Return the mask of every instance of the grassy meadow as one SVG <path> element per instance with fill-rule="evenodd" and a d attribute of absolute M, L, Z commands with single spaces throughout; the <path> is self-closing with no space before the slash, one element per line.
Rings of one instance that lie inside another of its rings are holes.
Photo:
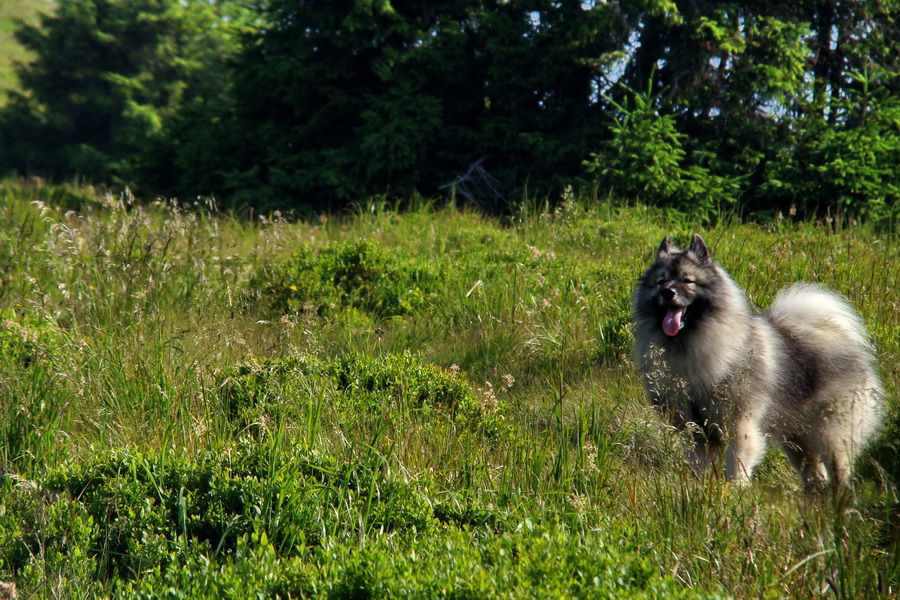
<path fill-rule="evenodd" d="M 700 225 L 661 211 L 569 198 L 552 210 L 534 206 L 504 221 L 423 202 L 402 212 L 377 201 L 350 214 L 298 219 L 276 213 L 247 221 L 206 205 L 142 204 L 85 188 L 6 180 L 0 189 L 0 582 L 16 585 L 19 598 L 864 598 L 897 597 L 900 586 L 900 422 L 896 403 L 900 362 L 900 247 L 894 236 L 851 221 Z M 648 408 L 631 356 L 630 299 L 636 279 L 666 233 L 683 243 L 699 230 L 719 261 L 763 308 L 784 284 L 800 279 L 821 282 L 843 293 L 864 316 L 876 346 L 890 406 L 884 433 L 859 463 L 854 497 L 808 496 L 779 452 L 770 452 L 749 489 L 734 489 L 714 474 L 696 475 L 682 458 L 685 441 Z"/>

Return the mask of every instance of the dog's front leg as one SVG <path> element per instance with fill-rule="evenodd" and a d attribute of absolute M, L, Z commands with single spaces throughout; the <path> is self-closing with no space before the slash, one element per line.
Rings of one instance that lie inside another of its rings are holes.
<path fill-rule="evenodd" d="M 760 426 L 759 418 L 755 418 L 751 412 L 739 416 L 735 421 L 730 444 L 726 458 L 726 479 L 740 486 L 748 485 L 754 469 L 761 460 L 765 452 L 767 439 Z"/>

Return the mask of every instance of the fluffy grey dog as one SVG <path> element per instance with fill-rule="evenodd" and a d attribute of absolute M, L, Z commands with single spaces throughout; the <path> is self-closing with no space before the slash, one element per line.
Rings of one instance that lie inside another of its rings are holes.
<path fill-rule="evenodd" d="M 873 353 L 862 320 L 840 296 L 820 286 L 800 283 L 779 292 L 768 313 L 756 314 L 742 290 L 712 258 L 701 236 L 694 235 L 689 249 L 680 250 L 666 237 L 659 247 L 656 259 L 639 280 L 634 299 L 634 312 L 637 361 L 651 400 L 679 427 L 691 429 L 695 444 L 689 458 L 700 468 L 715 464 L 727 443 L 726 477 L 739 485 L 746 484 L 763 456 L 769 437 L 779 443 L 808 488 L 818 488 L 830 481 L 841 487 L 850 486 L 853 462 L 880 425 L 882 410 L 882 390 L 874 365 Z"/>

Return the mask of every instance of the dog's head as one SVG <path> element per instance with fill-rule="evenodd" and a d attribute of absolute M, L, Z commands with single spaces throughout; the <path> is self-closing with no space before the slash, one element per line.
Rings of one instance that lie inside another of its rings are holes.
<path fill-rule="evenodd" d="M 674 246 L 668 235 L 662 241 L 657 252 L 656 261 L 649 267 L 640 280 L 635 302 L 635 313 L 645 316 L 652 315 L 666 336 L 676 337 L 691 324 L 709 304 L 719 278 L 719 272 L 702 237 L 694 233 L 689 248 L 682 250 Z"/>

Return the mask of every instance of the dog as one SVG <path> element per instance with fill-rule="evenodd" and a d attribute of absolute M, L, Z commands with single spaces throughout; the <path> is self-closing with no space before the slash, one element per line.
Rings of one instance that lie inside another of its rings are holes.
<path fill-rule="evenodd" d="M 771 439 L 779 443 L 807 489 L 819 489 L 830 484 L 842 489 L 851 486 L 854 461 L 879 428 L 883 412 L 883 392 L 874 364 L 874 354 L 861 317 L 839 295 L 817 284 L 798 283 L 779 292 L 767 313 L 755 312 L 743 291 L 712 257 L 704 240 L 696 233 L 685 251 L 675 247 L 667 235 L 660 244 L 654 261 L 639 279 L 634 296 L 633 313 L 637 364 L 652 403 L 668 416 L 676 428 L 691 430 L 694 444 L 688 459 L 701 470 L 718 464 L 725 448 L 726 479 L 740 486 L 748 484 Z"/>

